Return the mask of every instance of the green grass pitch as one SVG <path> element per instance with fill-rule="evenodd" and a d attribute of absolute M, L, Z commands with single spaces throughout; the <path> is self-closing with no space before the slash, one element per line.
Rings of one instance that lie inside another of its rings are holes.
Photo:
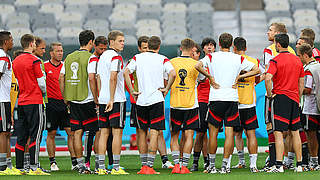
<path fill-rule="evenodd" d="M 30 180 L 44 180 L 42 179 L 49 180 L 53 179 L 56 180 L 87 180 L 92 179 L 96 180 L 100 179 L 125 180 L 188 180 L 192 179 L 197 180 L 205 180 L 209 179 L 216 180 L 259 180 L 296 180 L 305 180 L 309 179 L 312 180 L 316 180 L 320 178 L 320 171 L 315 172 L 311 172 L 295 173 L 291 170 L 286 170 L 286 172 L 282 174 L 271 174 L 262 172 L 254 174 L 250 173 L 249 169 L 232 169 L 230 174 L 223 175 L 219 174 L 208 174 L 202 173 L 203 168 L 203 164 L 202 157 L 199 163 L 200 167 L 200 172 L 194 172 L 191 174 L 176 174 L 174 175 L 170 174 L 171 170 L 167 169 L 161 169 L 161 161 L 159 155 L 157 155 L 155 163 L 155 170 L 162 173 L 159 175 L 137 175 L 136 173 L 140 167 L 140 160 L 139 156 L 135 155 L 123 155 L 120 162 L 121 166 L 125 167 L 126 171 L 130 173 L 129 175 L 105 175 L 101 176 L 95 175 L 80 175 L 76 172 L 71 170 L 71 161 L 69 157 L 58 157 L 56 158 L 60 171 L 51 173 L 51 176 L 0 176 L 0 179 L 7 180 L 19 179 Z M 260 170 L 264 166 L 264 162 L 266 157 L 265 153 L 258 155 L 257 165 Z M 47 157 L 41 157 L 40 159 L 42 167 L 49 170 L 49 161 Z M 216 161 L 217 168 L 221 168 L 222 155 L 218 154 Z M 237 155 L 232 156 L 232 165 L 236 165 L 238 161 Z M 91 161 L 91 169 L 93 169 L 94 161 L 94 156 L 92 156 Z M 247 167 L 249 164 L 248 155 L 246 153 L 246 157 Z M 192 163 L 192 158 L 188 166 L 190 167 Z"/>

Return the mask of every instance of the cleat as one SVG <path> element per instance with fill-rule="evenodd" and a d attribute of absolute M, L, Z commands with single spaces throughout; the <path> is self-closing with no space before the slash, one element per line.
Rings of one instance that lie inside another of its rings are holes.
<path fill-rule="evenodd" d="M 166 169 L 167 168 L 171 169 L 174 168 L 174 167 L 170 161 L 166 161 L 166 163 L 164 164 L 162 164 L 162 168 Z"/>
<path fill-rule="evenodd" d="M 125 175 L 130 174 L 126 172 L 122 169 L 120 167 L 118 171 L 114 169 L 112 169 L 111 174 L 114 175 Z"/>
<path fill-rule="evenodd" d="M 213 174 L 217 174 L 218 172 L 218 170 L 214 167 L 210 168 L 208 168 L 208 169 L 204 171 L 204 173 Z"/>
<path fill-rule="evenodd" d="M 227 168 L 223 166 L 222 168 L 221 166 L 221 170 L 218 172 L 221 174 L 227 174 L 228 172 L 227 173 Z M 230 170 L 230 172 L 231 172 L 231 171 Z"/>
<path fill-rule="evenodd" d="M 303 170 L 302 166 L 297 166 L 294 171 L 295 172 L 299 173 L 302 172 L 303 172 Z"/>
<path fill-rule="evenodd" d="M 147 174 L 147 172 L 149 168 L 149 167 L 145 165 L 141 167 L 140 171 L 137 172 L 137 174 Z"/>
<path fill-rule="evenodd" d="M 74 166 L 73 164 L 71 170 L 76 171 L 80 170 L 79 169 L 79 166 L 77 165 Z"/>
<path fill-rule="evenodd" d="M 313 168 L 308 166 L 309 165 L 302 165 L 302 170 L 305 172 L 309 171 L 313 171 L 314 169 Z M 297 168 L 293 169 L 296 170 L 296 169 Z"/>
<path fill-rule="evenodd" d="M 187 174 L 191 173 L 189 169 L 185 166 L 182 166 L 180 172 L 180 174 Z"/>
<path fill-rule="evenodd" d="M 284 164 L 284 169 L 294 170 L 295 169 L 292 163 L 290 164 Z"/>
<path fill-rule="evenodd" d="M 90 169 L 90 163 L 89 160 L 86 164 L 85 162 L 85 167 L 88 169 Z"/>
<path fill-rule="evenodd" d="M 84 166 L 78 168 L 80 169 L 78 170 L 79 174 L 91 174 L 91 171 L 89 170 Z"/>
<path fill-rule="evenodd" d="M 280 168 L 277 168 L 275 165 L 273 166 L 267 171 L 265 172 L 272 173 L 284 173 L 284 169 L 283 166 L 280 166 Z"/>
<path fill-rule="evenodd" d="M 258 173 L 260 171 L 255 167 L 250 167 L 250 172 L 253 173 Z"/>
<path fill-rule="evenodd" d="M 227 173 L 231 173 L 231 169 L 228 167 L 227 166 L 226 171 Z"/>
<path fill-rule="evenodd" d="M 175 164 L 174 168 L 172 169 L 171 174 L 180 174 L 180 165 L 179 164 Z"/>
<path fill-rule="evenodd" d="M 35 171 L 31 169 L 29 171 L 27 174 L 28 175 L 50 175 L 50 174 L 43 171 L 39 168 L 38 167 Z"/>
<path fill-rule="evenodd" d="M 9 170 L 11 171 L 13 175 L 25 175 L 26 173 L 26 171 L 20 170 L 14 167 L 11 167 L 13 168 Z"/>
<path fill-rule="evenodd" d="M 99 175 L 106 175 L 110 173 L 105 169 L 97 169 L 97 171 L 95 173 Z"/>
<path fill-rule="evenodd" d="M 197 164 L 193 164 L 190 170 L 190 171 L 195 172 L 193 171 L 198 171 L 199 169 L 198 170 L 198 165 Z"/>
<path fill-rule="evenodd" d="M 55 163 L 52 163 L 50 167 L 51 171 L 59 171 L 59 166 L 58 168 L 57 163 L 53 162 Z"/>
<path fill-rule="evenodd" d="M 315 165 L 317 166 L 312 167 L 314 171 L 319 171 L 320 169 L 320 165 Z"/>
<path fill-rule="evenodd" d="M 209 165 L 209 163 L 204 163 L 204 169 L 208 169 Z"/>
<path fill-rule="evenodd" d="M 233 166 L 232 167 L 232 168 L 237 169 L 241 169 L 246 168 L 246 165 L 244 164 L 238 163 L 237 165 Z"/>
<path fill-rule="evenodd" d="M 11 169 L 7 167 L 4 171 L 0 171 L 0 175 L 23 175 L 23 172 L 18 170 L 15 168 L 15 170 Z"/>

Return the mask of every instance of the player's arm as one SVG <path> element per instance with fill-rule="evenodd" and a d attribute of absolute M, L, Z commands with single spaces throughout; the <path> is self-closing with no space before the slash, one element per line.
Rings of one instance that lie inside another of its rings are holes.
<path fill-rule="evenodd" d="M 305 91 L 305 89 L 309 89 L 308 92 L 309 95 L 311 93 L 311 89 L 309 88 L 304 88 L 304 79 L 305 78 L 301 77 L 299 79 L 299 96 L 300 98 Z"/>
<path fill-rule="evenodd" d="M 135 92 L 135 91 L 132 85 L 130 75 L 131 74 L 134 72 L 135 72 L 136 68 L 136 62 L 135 57 L 133 57 L 127 66 L 124 71 L 124 77 L 126 85 L 126 87 L 131 96 L 134 98 L 135 102 L 136 101 L 139 94 L 142 94 L 139 92 Z"/>
<path fill-rule="evenodd" d="M 254 76 L 260 73 L 260 71 L 257 65 L 254 65 L 250 71 L 246 72 L 245 73 L 238 76 L 238 79 L 241 79 L 249 77 Z"/>
<path fill-rule="evenodd" d="M 97 87 L 96 74 L 94 73 L 90 73 L 88 74 L 89 82 L 90 89 L 94 98 L 95 105 L 96 104 L 98 104 L 98 96 Z"/>
<path fill-rule="evenodd" d="M 2 74 L 4 74 L 6 70 L 7 65 L 8 67 L 9 58 L 7 57 L 0 57 L 0 78 L 1 80 Z"/>
<path fill-rule="evenodd" d="M 269 73 L 266 73 L 265 78 L 265 83 L 267 95 L 268 98 L 271 98 L 272 96 L 272 79 L 273 75 Z"/>
<path fill-rule="evenodd" d="M 106 112 L 110 112 L 113 108 L 114 98 L 116 87 L 117 82 L 117 78 L 118 72 L 116 71 L 111 71 L 110 78 L 109 88 L 110 92 L 110 99 L 106 107 Z"/>
<path fill-rule="evenodd" d="M 204 69 L 202 60 L 200 60 L 195 66 L 196 70 L 202 74 L 209 79 L 210 83 L 210 85 L 214 87 L 216 89 L 218 89 L 220 87 L 219 84 L 215 83 L 214 78 Z"/>
<path fill-rule="evenodd" d="M 59 79 L 59 85 L 61 93 L 63 98 L 65 99 L 64 95 L 65 83 L 65 64 L 63 64 L 63 65 L 60 72 Z M 66 105 L 67 104 L 69 103 L 65 100 L 64 99 Z"/>
<path fill-rule="evenodd" d="M 37 82 L 40 89 L 43 95 L 45 95 L 46 91 L 46 82 L 45 75 L 43 73 L 42 68 L 42 64 L 40 59 L 33 61 L 33 69 L 36 79 L 37 77 Z"/>
<path fill-rule="evenodd" d="M 99 74 L 97 74 L 97 90 L 98 94 L 100 94 L 101 88 L 101 79 Z"/>
<path fill-rule="evenodd" d="M 159 88 L 159 90 L 163 93 L 164 97 L 166 96 L 171 87 L 175 80 L 176 76 L 176 72 L 169 60 L 170 59 L 165 59 L 164 62 L 164 79 L 168 79 L 165 88 Z"/>

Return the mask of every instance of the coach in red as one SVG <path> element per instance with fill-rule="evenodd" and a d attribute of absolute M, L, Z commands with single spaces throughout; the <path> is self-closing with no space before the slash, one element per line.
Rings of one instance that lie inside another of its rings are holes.
<path fill-rule="evenodd" d="M 293 147 L 296 154 L 297 164 L 296 172 L 302 172 L 302 166 L 301 143 L 299 132 L 300 126 L 301 128 L 299 110 L 299 97 L 301 96 L 304 86 L 304 71 L 302 63 L 298 57 L 288 52 L 289 38 L 287 34 L 277 34 L 275 37 L 276 49 L 279 54 L 274 59 L 270 60 L 270 64 L 267 72 L 265 81 L 267 93 L 267 98 L 271 100 L 271 118 L 275 137 L 276 147 L 276 165 L 269 170 L 271 172 L 284 172 L 282 163 L 284 147 L 283 138 L 283 131 L 291 130 L 293 141 Z M 273 88 L 271 87 L 273 82 Z"/>
<path fill-rule="evenodd" d="M 43 96 L 45 95 L 46 89 L 45 75 L 42 73 L 41 66 L 41 60 L 37 57 L 32 54 L 36 47 L 35 43 L 35 39 L 33 35 L 29 34 L 24 34 L 21 38 L 20 42 L 24 52 L 16 58 L 13 62 L 13 70 L 15 75 L 18 82 L 20 92 L 18 98 L 18 119 L 15 123 L 15 128 L 17 135 L 17 140 L 15 152 L 16 152 L 16 165 L 17 169 L 22 170 L 24 161 L 24 148 L 27 142 L 28 137 L 30 136 L 30 143 L 29 147 L 30 155 L 30 162 L 31 168 L 28 174 L 33 175 L 47 175 L 41 169 L 37 167 L 39 159 L 39 154 L 41 137 L 43 129 L 44 118 L 43 103 Z"/>

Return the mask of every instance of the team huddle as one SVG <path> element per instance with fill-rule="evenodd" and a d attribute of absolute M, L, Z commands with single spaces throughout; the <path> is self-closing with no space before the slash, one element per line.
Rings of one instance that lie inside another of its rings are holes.
<path fill-rule="evenodd" d="M 126 115 L 126 98 L 125 91 L 129 91 L 131 104 L 130 126 L 136 128 L 136 139 L 141 161 L 141 168 L 136 174 L 160 174 L 153 167 L 157 152 L 161 155 L 162 168 L 170 168 L 172 174 L 186 174 L 199 170 L 199 159 L 202 151 L 204 162 L 204 173 L 218 173 L 225 174 L 231 172 L 231 160 L 235 142 L 240 162 L 234 168 L 246 168 L 242 132 L 246 134 L 250 163 L 250 172 L 255 173 L 262 171 L 275 173 L 282 172 L 286 169 L 292 169 L 296 172 L 319 170 L 318 151 L 320 116 L 320 63 L 320 51 L 314 48 L 315 34 L 311 28 L 302 29 L 301 35 L 296 44 L 296 53 L 289 45 L 289 39 L 285 25 L 281 23 L 271 23 L 267 35 L 271 45 L 264 49 L 264 62 L 246 55 L 247 45 L 243 37 L 234 37 L 228 33 L 221 34 L 218 41 L 219 51 L 216 52 L 217 44 L 213 38 L 204 38 L 200 46 L 190 38 L 182 39 L 180 46 L 181 55 L 171 60 L 159 53 L 161 41 L 157 36 L 143 36 L 138 39 L 138 53 L 125 64 L 121 55 L 125 42 L 124 34 L 116 30 L 111 31 L 107 37 L 101 36 L 96 37 L 92 31 L 84 30 L 79 35 L 80 49 L 68 54 L 63 62 L 63 47 L 61 43 L 51 43 L 49 47 L 51 59 L 44 63 L 41 58 L 45 52 L 46 42 L 42 39 L 29 34 L 22 35 L 20 42 L 24 51 L 15 51 L 13 62 L 7 53 L 13 48 L 13 40 L 10 32 L 4 31 L 0 32 L 0 106 L 1 112 L 0 125 L 0 175 L 50 175 L 50 171 L 43 169 L 39 161 L 40 144 L 43 130 L 48 130 L 47 145 L 51 171 L 59 171 L 55 156 L 55 138 L 57 129 L 64 129 L 68 135 L 68 147 L 72 164 L 71 169 L 83 174 L 128 174 L 120 164 L 122 138 Z M 261 170 L 257 169 L 258 148 L 255 130 L 259 127 L 256 112 L 256 97 L 255 86 L 264 80 L 266 86 L 265 107 L 265 118 L 268 135 L 269 153 L 265 167 Z M 168 160 L 163 132 L 166 128 L 164 98 L 170 94 L 170 123 L 171 141 L 170 145 L 173 164 Z M 222 164 L 219 169 L 215 166 L 218 133 L 224 131 L 225 135 Z M 16 167 L 12 167 L 10 147 L 10 132 L 14 128 L 18 140 L 15 145 Z M 90 159 L 92 148 L 95 155 L 95 171 L 90 171 Z M 18 119 L 13 121 L 13 108 L 18 97 Z M 84 159 L 82 139 L 84 133 L 86 134 Z M 192 168 L 187 167 L 193 150 Z M 106 151 L 110 160 L 106 168 Z M 206 54 L 203 59 L 199 58 L 202 51 Z M 296 157 L 296 168 L 292 165 Z M 193 138 L 196 131 L 195 142 Z"/>

